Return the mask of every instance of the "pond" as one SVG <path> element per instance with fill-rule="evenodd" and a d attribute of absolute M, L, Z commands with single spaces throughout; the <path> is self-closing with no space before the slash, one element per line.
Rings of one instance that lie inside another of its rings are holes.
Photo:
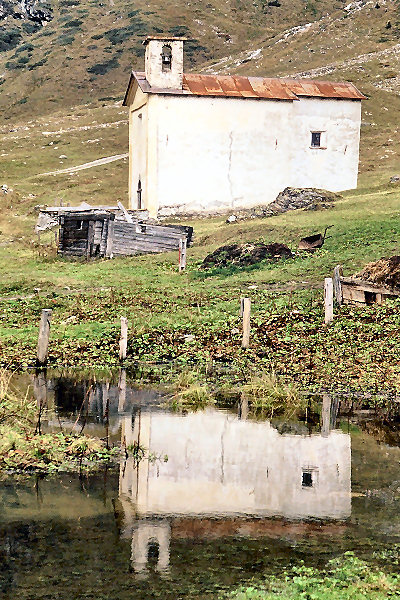
<path fill-rule="evenodd" d="M 43 418 L 44 429 L 82 430 L 126 447 L 120 466 L 94 475 L 59 475 L 46 478 L 7 478 L 0 487 L 0 594 L 13 600 L 90 598 L 113 600 L 162 598 L 177 600 L 181 598 L 213 599 L 251 578 L 281 573 L 284 568 L 301 563 L 318 566 L 350 549 L 371 563 L 400 540 L 400 450 L 369 414 L 341 418 L 336 401 L 324 396 L 320 415 L 307 421 L 265 420 L 242 405 L 227 409 L 208 408 L 194 412 L 177 412 L 168 408 L 162 393 L 156 389 L 142 389 L 126 383 L 123 372 L 118 383 L 97 380 L 95 384 L 63 376 L 47 379 L 20 377 L 19 387 L 31 385 L 38 399 L 45 397 L 50 409 Z"/>

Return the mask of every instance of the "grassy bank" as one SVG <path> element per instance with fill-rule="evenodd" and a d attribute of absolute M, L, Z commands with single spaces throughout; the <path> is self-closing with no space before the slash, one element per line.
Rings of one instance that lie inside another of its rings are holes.
<path fill-rule="evenodd" d="M 329 561 L 324 570 L 319 570 L 312 567 L 298 567 L 288 572 L 284 572 L 282 576 L 269 579 L 263 584 L 256 583 L 252 586 L 246 586 L 232 593 L 228 597 L 233 600 L 276 600 L 280 599 L 291 600 L 300 600 L 306 598 L 316 600 L 360 600 L 366 598 L 373 600 L 383 600 L 400 597 L 400 580 L 398 575 L 393 572 L 385 572 L 372 567 L 358 558 L 351 552 L 347 552 L 343 557 Z"/>
<path fill-rule="evenodd" d="M 118 362 L 119 316 L 123 315 L 129 318 L 128 365 L 175 361 L 178 366 L 222 366 L 244 381 L 255 371 L 275 372 L 286 384 L 292 381 L 309 390 L 333 389 L 338 390 L 393 391 L 398 388 L 400 379 L 398 330 L 400 318 L 398 301 L 389 302 L 384 306 L 359 307 L 347 306 L 337 311 L 334 322 L 326 328 L 323 324 L 322 282 L 336 264 L 343 264 L 345 275 L 357 272 L 369 261 L 399 253 L 398 228 L 400 187 L 382 185 L 383 179 L 372 176 L 362 181 L 359 191 L 349 193 L 331 209 L 318 211 L 296 211 L 267 219 L 258 219 L 227 225 L 222 218 L 195 220 L 196 244 L 190 249 L 187 272 L 177 273 L 177 253 L 88 262 L 71 262 L 59 259 L 47 248 L 43 257 L 30 247 L 26 236 L 0 248 L 0 315 L 0 362 L 3 367 L 24 368 L 34 365 L 41 308 L 53 308 L 53 316 L 49 359 L 51 365 L 80 366 L 116 366 Z M 202 270 L 199 265 L 206 254 L 222 244 L 246 241 L 285 242 L 295 251 L 298 240 L 305 235 L 321 231 L 328 225 L 334 225 L 323 249 L 312 255 L 296 253 L 293 259 L 260 263 L 251 267 Z M 241 349 L 241 327 L 239 305 L 241 295 L 252 299 L 251 346 L 245 351 Z"/>
<path fill-rule="evenodd" d="M 4 372 L 0 370 L 0 472 L 39 473 L 45 474 L 60 471 L 72 471 L 93 470 L 106 463 L 111 461 L 116 451 L 106 449 L 105 445 L 102 441 L 81 434 L 60 432 L 42 434 L 40 430 L 40 419 L 46 411 L 46 407 L 38 407 L 28 394 L 24 397 L 14 392 L 10 385 L 10 376 Z"/>

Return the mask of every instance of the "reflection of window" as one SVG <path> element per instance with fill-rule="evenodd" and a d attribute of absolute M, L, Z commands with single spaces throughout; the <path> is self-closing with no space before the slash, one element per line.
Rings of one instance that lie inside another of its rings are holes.
<path fill-rule="evenodd" d="M 303 468 L 302 471 L 302 487 L 305 488 L 311 488 L 316 487 L 316 486 L 318 482 L 318 469 L 311 467 L 309 468 Z"/>
<path fill-rule="evenodd" d="M 164 45 L 162 49 L 162 71 L 169 71 L 171 70 L 172 62 L 172 50 L 170 46 L 168 45 Z"/>
<path fill-rule="evenodd" d="M 311 146 L 314 147 L 321 147 L 321 138 L 322 132 L 312 132 L 311 135 Z"/>

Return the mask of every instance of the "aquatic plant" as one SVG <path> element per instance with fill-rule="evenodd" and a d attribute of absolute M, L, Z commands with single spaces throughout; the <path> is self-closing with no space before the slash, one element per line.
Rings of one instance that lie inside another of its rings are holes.
<path fill-rule="evenodd" d="M 200 376 L 199 372 L 188 370 L 183 370 L 173 384 L 172 388 L 174 392 L 170 399 L 170 405 L 175 409 L 190 409 L 194 410 L 202 408 L 206 406 L 215 404 L 215 398 L 207 383 L 199 382 Z"/>
<path fill-rule="evenodd" d="M 13 391 L 10 384 L 11 378 L 11 374 L 0 368 L 0 425 L 2 436 L 7 434 L 8 430 L 23 432 L 29 431 L 35 423 L 36 411 L 36 406 L 34 402 L 27 392 L 24 396 L 20 396 Z"/>
<path fill-rule="evenodd" d="M 312 567 L 300 566 L 295 568 L 291 571 L 284 571 L 282 576 L 268 579 L 265 583 L 244 586 L 224 597 L 236 600 L 301 600 L 306 598 L 316 600 L 363 600 L 367 598 L 371 600 L 385 600 L 392 597 L 400 597 L 400 577 L 396 574 L 383 572 L 372 567 L 355 556 L 353 552 L 346 552 L 343 556 L 329 561 L 324 570 L 320 571 Z"/>
<path fill-rule="evenodd" d="M 299 393 L 294 384 L 287 384 L 279 380 L 274 372 L 268 373 L 264 372 L 260 375 L 252 376 L 248 382 L 241 387 L 242 401 L 248 401 L 250 408 L 256 411 L 261 410 L 265 416 L 272 417 L 275 415 L 285 414 L 289 416 L 296 414 L 300 409 L 304 409 L 307 404 L 307 399 Z"/>
<path fill-rule="evenodd" d="M 42 434 L 37 426 L 38 420 L 43 414 L 43 407 L 38 407 L 27 391 L 24 397 L 14 392 L 10 384 L 10 374 L 0 370 L 0 470 L 26 472 L 37 472 L 46 473 L 63 470 L 65 471 L 90 469 L 102 463 L 110 461 L 116 454 L 116 449 L 105 449 L 103 441 L 83 435 L 69 435 L 63 432 Z"/>

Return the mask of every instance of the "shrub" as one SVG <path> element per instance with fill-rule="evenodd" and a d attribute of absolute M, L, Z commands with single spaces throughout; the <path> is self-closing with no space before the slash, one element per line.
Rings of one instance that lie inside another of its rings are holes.
<path fill-rule="evenodd" d="M 30 71 L 36 69 L 36 68 L 44 65 L 47 61 L 47 60 L 48 59 L 44 58 L 39 61 L 28 66 L 28 70 Z"/>
<path fill-rule="evenodd" d="M 63 34 L 65 35 L 61 35 L 57 40 L 57 44 L 61 46 L 66 46 L 72 44 L 75 38 L 73 35 Z"/>
<path fill-rule="evenodd" d="M 113 69 L 118 67 L 119 65 L 117 57 L 113 57 L 110 61 L 107 61 L 102 63 L 98 63 L 94 65 L 91 67 L 87 68 L 87 72 L 91 74 L 98 75 L 103 75 L 105 74 L 109 71 Z"/>
<path fill-rule="evenodd" d="M 122 28 L 109 30 L 103 35 L 109 40 L 112 45 L 120 44 L 136 35 L 144 35 L 147 28 L 145 24 L 142 20 L 138 18 L 132 23 L 128 26 Z"/>
<path fill-rule="evenodd" d="M 34 49 L 34 48 L 33 44 L 29 43 L 23 43 L 25 44 L 21 44 L 15 51 L 15 57 L 17 54 L 27 51 L 25 52 L 31 53 Z"/>
<path fill-rule="evenodd" d="M 36 23 L 29 22 L 25 22 L 22 24 L 22 28 L 24 32 L 30 35 L 40 30 L 41 26 L 40 24 Z"/>
<path fill-rule="evenodd" d="M 172 27 L 169 29 L 169 33 L 173 36 L 178 37 L 183 36 L 181 37 L 186 37 L 190 36 L 190 32 L 188 28 L 188 27 L 182 25 L 179 25 Z"/>
<path fill-rule="evenodd" d="M 83 21 L 79 19 L 72 19 L 74 20 L 70 20 L 64 23 L 63 27 L 67 28 L 80 29 L 80 27 L 83 23 Z"/>
<path fill-rule="evenodd" d="M 22 37 L 20 31 L 17 29 L 6 30 L 4 27 L 0 27 L 0 52 L 7 51 L 16 47 L 19 43 Z"/>

